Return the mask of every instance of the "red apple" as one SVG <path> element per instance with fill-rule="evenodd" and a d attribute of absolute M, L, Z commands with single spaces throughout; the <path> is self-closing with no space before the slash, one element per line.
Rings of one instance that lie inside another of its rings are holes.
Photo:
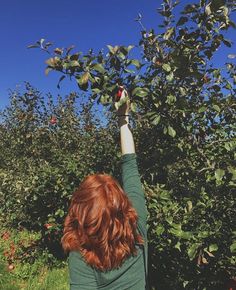
<path fill-rule="evenodd" d="M 10 271 L 14 269 L 14 265 L 12 264 L 11 263 L 8 267 L 8 268 Z"/>
<path fill-rule="evenodd" d="M 122 95 L 123 89 L 124 88 L 119 88 L 118 92 L 117 92 L 115 101 L 118 102 L 120 99 Z"/>
<path fill-rule="evenodd" d="M 10 236 L 9 231 L 8 233 L 7 231 L 2 234 L 2 239 L 6 241 L 7 240 L 8 240 Z"/>
<path fill-rule="evenodd" d="M 10 255 L 9 251 L 4 251 L 3 254 L 6 258 L 7 257 Z"/>
<path fill-rule="evenodd" d="M 50 124 L 55 125 L 57 122 L 57 118 L 56 117 L 52 117 L 50 121 Z"/>
<path fill-rule="evenodd" d="M 46 229 L 50 229 L 52 226 L 52 224 L 47 223 L 45 224 L 44 225 Z"/>

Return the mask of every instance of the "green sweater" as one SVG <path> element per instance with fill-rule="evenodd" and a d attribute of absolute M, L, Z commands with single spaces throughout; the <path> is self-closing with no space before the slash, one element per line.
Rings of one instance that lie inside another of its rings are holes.
<path fill-rule="evenodd" d="M 120 268 L 105 272 L 100 271 L 86 264 L 80 253 L 81 252 L 71 251 L 69 255 L 70 290 L 93 290 L 97 289 L 112 290 L 142 290 L 147 289 L 145 275 L 147 275 L 147 231 L 146 227 L 147 213 L 144 194 L 141 183 L 136 160 L 136 154 L 126 154 L 122 156 L 122 175 L 123 189 L 127 194 L 133 206 L 136 210 L 138 215 L 138 229 L 145 241 L 145 245 L 141 248 L 137 246 L 138 252 L 136 256 L 131 256 L 124 261 Z"/>

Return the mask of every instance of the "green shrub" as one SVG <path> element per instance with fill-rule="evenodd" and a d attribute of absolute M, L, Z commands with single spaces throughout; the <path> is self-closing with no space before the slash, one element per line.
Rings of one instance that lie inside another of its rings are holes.
<path fill-rule="evenodd" d="M 12 276 L 7 269 L 6 265 L 1 261 L 0 264 L 0 289 L 3 290 L 18 290 L 20 289 L 18 285 L 16 285 L 13 281 Z"/>
<path fill-rule="evenodd" d="M 177 2 L 165 0 L 159 12 L 164 18 L 157 33 L 154 29 L 143 31 L 139 44 L 142 60 L 137 60 L 130 57 L 131 46 L 108 46 L 107 53 L 72 53 L 71 48 L 63 50 L 56 49 L 51 52 L 51 57 L 47 62 L 47 71 L 55 70 L 63 73 L 61 80 L 67 75 L 74 78 L 80 89 L 90 96 L 90 101 L 79 110 L 75 109 L 75 98 L 73 94 L 64 100 L 60 99 L 56 105 L 50 96 L 48 105 L 40 98 L 39 94 L 28 85 L 25 93 L 12 96 L 11 106 L 4 113 L 1 127 L 0 144 L 1 163 L 0 172 L 0 200 L 2 204 L 2 220 L 7 214 L 12 225 L 20 224 L 41 233 L 44 244 L 58 256 L 58 248 L 55 242 L 59 240 L 63 220 L 68 207 L 68 201 L 73 191 L 86 174 L 96 171 L 103 171 L 119 176 L 117 152 L 117 132 L 112 120 L 107 124 L 104 115 L 97 121 L 91 110 L 96 107 L 94 100 L 106 105 L 109 111 L 119 84 L 124 84 L 129 91 L 132 101 L 133 126 L 139 159 L 140 172 L 146 189 L 149 218 L 150 282 L 154 289 L 190 289 L 209 290 L 224 289 L 226 281 L 235 275 L 235 239 L 234 218 L 236 177 L 235 154 L 236 142 L 235 138 L 236 108 L 235 101 L 236 67 L 232 60 L 236 57 L 232 54 L 224 67 L 220 67 L 213 61 L 222 45 L 231 46 L 231 41 L 225 38 L 224 31 L 236 26 L 230 17 L 234 9 L 234 1 L 201 1 L 187 4 L 178 20 L 173 12 Z M 49 44 L 41 40 L 35 45 L 48 50 Z"/>
<path fill-rule="evenodd" d="M 70 198 L 73 192 L 85 176 L 94 172 L 104 172 L 111 173 L 111 170 L 117 171 L 116 161 L 117 157 L 116 145 L 113 139 L 114 130 L 111 126 L 101 127 L 98 122 L 95 109 L 89 102 L 76 104 L 76 96 L 72 94 L 63 100 L 59 96 L 58 100 L 53 100 L 51 95 L 44 99 L 41 94 L 26 83 L 26 91 L 22 93 L 12 93 L 10 106 L 3 111 L 2 118 L 0 145 L 0 151 L 2 155 L 0 171 L 0 200 L 2 205 L 1 210 L 1 222 L 7 226 L 17 228 L 22 227 L 40 233 L 41 237 L 36 244 L 50 251 L 52 255 L 58 258 L 64 258 L 60 243 L 64 218 L 68 208 Z M 35 251 L 31 250 L 31 255 L 35 255 Z"/>
<path fill-rule="evenodd" d="M 200 191 L 195 193 L 195 198 L 189 197 L 185 197 L 179 198 L 173 195 L 173 190 L 166 190 L 164 185 L 160 185 L 159 187 L 147 188 L 148 197 L 149 219 L 149 261 L 152 266 L 150 270 L 151 285 L 159 285 L 160 289 L 165 289 L 169 287 L 176 289 L 225 289 L 225 285 L 230 277 L 234 277 L 235 271 L 235 256 L 233 255 L 232 246 L 235 235 L 232 231 L 234 218 L 232 212 L 233 196 L 228 195 L 228 199 L 213 196 L 202 187 Z"/>

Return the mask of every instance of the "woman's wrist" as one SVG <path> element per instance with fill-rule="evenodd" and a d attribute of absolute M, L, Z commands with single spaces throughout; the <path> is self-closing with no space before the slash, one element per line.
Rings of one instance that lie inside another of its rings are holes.
<path fill-rule="evenodd" d="M 129 115 L 127 114 L 121 114 L 116 116 L 118 116 L 118 123 L 120 127 L 124 125 L 130 124 L 129 123 Z"/>

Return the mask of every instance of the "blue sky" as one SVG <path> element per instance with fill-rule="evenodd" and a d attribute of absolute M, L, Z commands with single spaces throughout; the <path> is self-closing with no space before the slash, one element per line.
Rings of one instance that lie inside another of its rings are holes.
<path fill-rule="evenodd" d="M 148 29 L 155 28 L 157 32 L 160 17 L 156 10 L 163 1 L 149 0 L 105 0 L 101 1 L 59 0 L 43 0 L 39 1 L 25 0 L 1 0 L 0 19 L 0 32 L 1 42 L 0 65 L 0 109 L 8 104 L 8 99 L 9 89 L 24 88 L 24 81 L 28 81 L 43 93 L 50 92 L 63 95 L 77 89 L 75 83 L 68 80 L 62 84 L 61 91 L 56 88 L 59 75 L 56 73 L 51 73 L 47 76 L 44 75 L 46 55 L 39 50 L 27 49 L 27 45 L 34 43 L 37 39 L 44 38 L 51 41 L 60 47 L 67 47 L 71 45 L 75 45 L 77 51 L 86 51 L 90 48 L 97 50 L 105 48 L 107 44 L 121 44 L 125 45 L 138 43 L 140 36 L 140 27 L 134 20 L 138 13 L 143 14 L 143 23 Z M 234 41 L 234 46 L 230 49 L 224 48 L 218 58 L 218 61 L 223 64 L 228 53 L 236 53 L 236 30 L 230 32 L 228 37 Z M 181 0 L 182 5 L 193 1 Z"/>

